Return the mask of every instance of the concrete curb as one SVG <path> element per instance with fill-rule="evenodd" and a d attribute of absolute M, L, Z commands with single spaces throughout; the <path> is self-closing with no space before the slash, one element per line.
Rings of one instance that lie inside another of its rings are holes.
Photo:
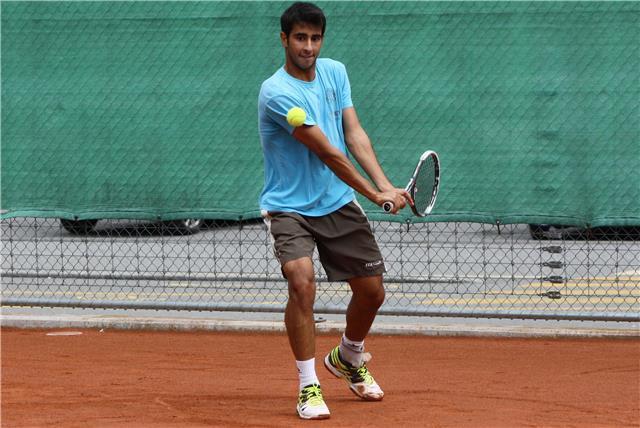
<path fill-rule="evenodd" d="M 160 317 L 98 316 L 75 316 L 1 315 L 0 324 L 3 328 L 51 329 L 105 329 L 138 330 L 191 331 L 250 331 L 283 333 L 285 330 L 283 321 L 241 320 L 219 319 L 210 318 L 206 319 Z M 514 326 L 483 326 L 463 324 L 442 325 L 411 323 L 380 323 L 376 322 L 371 330 L 371 334 L 388 335 L 407 335 L 461 337 L 497 337 L 532 338 L 640 338 L 640 330 L 628 328 L 565 328 Z M 344 322 L 324 321 L 316 324 L 318 333 L 332 333 L 343 332 Z"/>

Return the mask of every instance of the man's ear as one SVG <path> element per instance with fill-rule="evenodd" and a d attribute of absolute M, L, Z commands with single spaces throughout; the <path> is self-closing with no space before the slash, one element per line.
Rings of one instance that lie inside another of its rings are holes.
<path fill-rule="evenodd" d="M 287 48 L 288 46 L 288 39 L 287 35 L 283 32 L 281 32 L 280 35 L 281 43 L 283 48 Z"/>

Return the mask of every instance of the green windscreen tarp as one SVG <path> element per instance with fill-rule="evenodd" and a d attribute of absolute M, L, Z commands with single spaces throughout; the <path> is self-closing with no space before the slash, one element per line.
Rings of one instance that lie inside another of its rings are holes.
<path fill-rule="evenodd" d="M 329 20 L 322 54 L 347 64 L 355 107 L 388 176 L 399 186 L 404 186 L 422 150 L 437 150 L 442 161 L 442 183 L 436 207 L 428 220 L 609 225 L 640 225 L 640 2 L 319 2 Z M 245 218 L 259 215 L 258 199 L 263 179 L 262 156 L 257 127 L 257 98 L 260 86 L 284 61 L 279 39 L 279 16 L 290 2 L 32 2 L 2 2 L 2 78 L 1 205 L 3 216 L 52 216 L 72 218 Z M 364 203 L 371 218 L 388 218 L 377 207 Z M 405 221 L 409 211 L 392 219 Z"/>

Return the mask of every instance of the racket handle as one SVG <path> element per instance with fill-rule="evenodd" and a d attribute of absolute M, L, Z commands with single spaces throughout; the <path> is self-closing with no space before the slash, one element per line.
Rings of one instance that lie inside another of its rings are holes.
<path fill-rule="evenodd" d="M 393 202 L 387 201 L 388 202 L 384 202 L 382 206 L 383 210 L 388 213 L 393 211 L 392 210 L 394 209 L 394 206 Z"/>

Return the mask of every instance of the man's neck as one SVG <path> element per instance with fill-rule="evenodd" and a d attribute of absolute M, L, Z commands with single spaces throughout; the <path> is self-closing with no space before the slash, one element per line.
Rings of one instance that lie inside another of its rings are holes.
<path fill-rule="evenodd" d="M 315 79 L 316 72 L 315 65 L 307 70 L 303 70 L 292 64 L 287 62 L 284 67 L 286 72 L 290 75 L 297 79 L 304 81 L 310 82 Z"/>

